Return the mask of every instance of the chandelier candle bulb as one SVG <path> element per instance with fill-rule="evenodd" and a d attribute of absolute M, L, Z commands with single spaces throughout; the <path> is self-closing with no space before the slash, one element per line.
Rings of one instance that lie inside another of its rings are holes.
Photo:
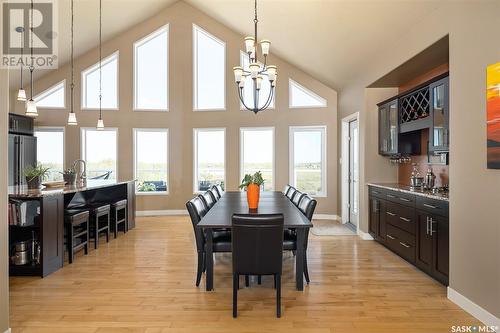
<path fill-rule="evenodd" d="M 269 53 L 270 46 L 271 42 L 268 40 L 263 40 L 260 42 L 262 54 L 265 56 L 267 56 Z"/>
<path fill-rule="evenodd" d="M 255 38 L 250 36 L 245 38 L 245 42 L 246 52 L 249 53 L 253 53 L 255 50 Z"/>
<path fill-rule="evenodd" d="M 25 90 L 21 88 L 22 89 L 19 89 L 17 97 L 18 102 L 19 101 L 26 101 L 26 94 Z"/>
<path fill-rule="evenodd" d="M 243 68 L 238 66 L 237 67 L 233 67 L 233 70 L 235 78 L 235 82 L 238 83 L 242 80 L 243 72 Z"/>

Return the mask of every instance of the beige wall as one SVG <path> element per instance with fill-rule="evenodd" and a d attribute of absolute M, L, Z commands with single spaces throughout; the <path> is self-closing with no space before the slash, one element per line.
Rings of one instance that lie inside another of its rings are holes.
<path fill-rule="evenodd" d="M 0 190 L 0 210 L 1 214 L 0 219 L 0 332 L 6 332 L 9 327 L 9 280 L 8 245 L 7 196 L 8 176 L 7 172 L 8 168 L 7 158 L 8 154 L 8 118 L 7 114 L 9 97 L 8 94 L 8 85 L 9 83 L 7 70 L 2 69 L 0 72 L 0 133 L 3 133 L 0 137 L 0 156 L 4 156 L 0 161 L 0 186 L 3 190 Z"/>
<path fill-rule="evenodd" d="M 497 32 L 500 25 L 500 1 L 477 1 L 473 2 L 455 1 L 447 2 L 392 44 L 385 46 L 385 52 L 379 52 L 377 58 L 372 58 L 370 70 L 340 93 L 340 117 L 359 110 L 366 114 L 374 113 L 376 109 L 371 107 L 370 93 L 364 96 L 365 87 L 447 34 L 449 34 L 450 58 L 450 211 L 450 287 L 495 316 L 500 318 L 500 215 L 498 211 L 498 200 L 500 192 L 500 170 L 486 170 L 486 127 L 485 78 L 487 65 L 500 61 L 500 45 Z M 365 168 L 369 168 L 372 163 L 378 164 L 379 157 L 365 151 Z M 376 131 L 377 121 L 366 122 L 365 134 L 368 138 L 371 131 Z M 364 140 L 366 150 L 375 151 L 378 140 Z M 363 216 L 366 220 L 367 199 L 365 195 Z M 362 225 L 365 229 L 368 221 L 363 221 Z"/>
<path fill-rule="evenodd" d="M 236 190 L 239 183 L 239 127 L 275 126 L 275 189 L 282 189 L 288 182 L 288 127 L 295 125 L 327 125 L 328 198 L 318 198 L 318 213 L 337 214 L 337 93 L 333 90 L 279 58 L 271 57 L 270 62 L 278 66 L 279 75 L 276 94 L 276 108 L 257 115 L 239 110 L 239 103 L 231 68 L 239 63 L 239 51 L 243 46 L 243 37 L 194 8 L 181 1 L 102 45 L 104 57 L 119 49 L 119 111 L 105 111 L 103 116 L 106 126 L 119 128 L 119 153 L 118 170 L 119 178 L 133 178 L 133 149 L 132 128 L 145 128 L 152 127 L 169 128 L 170 144 L 170 170 L 169 174 L 170 196 L 138 196 L 138 210 L 184 209 L 185 203 L 193 194 L 193 147 L 192 142 L 193 128 L 226 127 L 226 179 L 228 190 Z M 132 112 L 133 42 L 168 23 L 169 27 L 170 112 L 166 113 L 156 112 Z M 227 110 L 219 112 L 192 112 L 192 22 L 226 42 L 226 100 Z M 289 76 L 326 99 L 329 108 L 317 109 L 288 109 L 288 80 Z M 98 55 L 95 49 L 75 60 L 76 84 L 75 97 L 79 126 L 92 127 L 96 125 L 97 111 L 79 111 L 80 91 L 80 71 L 95 63 Z M 80 157 L 79 128 L 66 127 L 66 165 Z M 45 126 L 63 126 L 67 118 L 67 111 L 55 110 L 41 110 L 36 125 Z M 69 81 L 69 68 L 65 66 L 39 79 L 35 84 L 36 91 L 41 91 L 65 78 Z M 23 105 L 14 102 L 16 112 L 23 112 Z"/>

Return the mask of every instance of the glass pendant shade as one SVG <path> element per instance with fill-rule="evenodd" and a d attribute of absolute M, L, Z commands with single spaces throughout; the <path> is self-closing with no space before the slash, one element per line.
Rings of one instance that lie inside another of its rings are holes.
<path fill-rule="evenodd" d="M 263 55 L 266 56 L 269 54 L 270 46 L 271 42 L 268 40 L 263 40 L 260 42 L 261 50 Z"/>
<path fill-rule="evenodd" d="M 258 75 L 256 79 L 256 89 L 259 90 L 261 89 L 263 78 L 261 75 Z"/>
<path fill-rule="evenodd" d="M 20 88 L 18 92 L 17 99 L 19 101 L 26 101 L 27 97 L 26 99 L 26 93 L 24 89 Z"/>
<path fill-rule="evenodd" d="M 31 99 L 26 102 L 26 111 L 25 115 L 31 117 L 37 117 L 38 115 L 36 104 L 34 100 Z"/>
<path fill-rule="evenodd" d="M 73 126 L 77 125 L 77 123 L 76 114 L 74 112 L 70 112 L 68 116 L 68 120 L 67 125 L 71 125 Z"/>
<path fill-rule="evenodd" d="M 277 67 L 273 65 L 269 65 L 268 67 L 267 65 L 267 70 L 268 76 L 270 81 L 274 81 L 276 79 L 277 71 Z"/>
<path fill-rule="evenodd" d="M 247 53 L 251 53 L 255 51 L 255 38 L 250 36 L 245 38 L 245 43 L 246 51 Z"/>
<path fill-rule="evenodd" d="M 97 130 L 104 130 L 104 123 L 102 119 L 98 119 L 97 126 L 96 125 Z"/>
<path fill-rule="evenodd" d="M 256 78 L 260 69 L 260 65 L 257 63 L 252 63 L 249 65 L 249 69 L 252 78 Z"/>
<path fill-rule="evenodd" d="M 238 66 L 236 67 L 234 67 L 233 70 L 235 78 L 235 82 L 237 83 L 241 81 L 243 73 L 243 68 Z"/>

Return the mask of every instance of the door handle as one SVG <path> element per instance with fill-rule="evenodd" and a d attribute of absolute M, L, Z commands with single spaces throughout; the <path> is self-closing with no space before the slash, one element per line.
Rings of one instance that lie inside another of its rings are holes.
<path fill-rule="evenodd" d="M 426 220 L 426 234 L 429 235 L 429 218 L 427 215 Z"/>
<path fill-rule="evenodd" d="M 411 222 L 411 219 L 406 218 L 402 217 L 399 217 L 400 219 L 406 222 Z"/>
<path fill-rule="evenodd" d="M 430 232 L 430 236 L 433 236 L 433 232 L 434 233 L 438 231 L 434 230 L 434 226 L 436 222 L 436 220 L 435 222 L 432 218 L 432 216 L 429 221 L 430 223 L 430 228 L 429 226 Z"/>
<path fill-rule="evenodd" d="M 397 214 L 387 211 L 386 214 L 391 216 L 395 216 Z"/>
<path fill-rule="evenodd" d="M 403 242 L 399 242 L 400 244 L 401 245 L 405 247 L 406 248 L 410 248 L 410 245 L 407 244 Z"/>
<path fill-rule="evenodd" d="M 388 234 L 386 236 L 391 239 L 393 240 L 396 238 Z"/>
<path fill-rule="evenodd" d="M 423 206 L 428 208 L 435 209 L 438 207 L 436 206 L 424 203 Z"/>

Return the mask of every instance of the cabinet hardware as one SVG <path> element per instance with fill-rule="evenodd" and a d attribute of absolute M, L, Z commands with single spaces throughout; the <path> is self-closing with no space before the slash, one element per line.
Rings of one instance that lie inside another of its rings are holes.
<path fill-rule="evenodd" d="M 376 191 L 372 191 L 373 194 L 380 194 L 380 192 Z"/>
<path fill-rule="evenodd" d="M 427 215 L 426 220 L 426 234 L 429 235 L 429 218 Z"/>
<path fill-rule="evenodd" d="M 396 214 L 388 211 L 385 213 L 391 216 L 395 216 Z"/>
<path fill-rule="evenodd" d="M 391 239 L 393 240 L 396 238 L 388 234 L 386 236 Z"/>
<path fill-rule="evenodd" d="M 403 242 L 399 242 L 400 244 L 401 245 L 405 247 L 406 248 L 410 248 L 410 245 L 407 244 Z"/>
<path fill-rule="evenodd" d="M 402 217 L 399 217 L 400 219 L 406 222 L 411 222 L 411 219 L 406 218 Z"/>
<path fill-rule="evenodd" d="M 395 196 L 393 195 L 387 194 L 386 196 L 390 198 L 395 198 Z"/>
<path fill-rule="evenodd" d="M 432 218 L 429 219 L 430 225 L 429 229 L 430 231 L 430 236 L 433 236 L 433 233 L 437 232 L 437 230 L 434 230 L 434 226 L 436 222 L 437 221 L 432 220 L 434 219 Z"/>
<path fill-rule="evenodd" d="M 423 205 L 428 208 L 435 209 L 438 207 L 436 206 L 424 203 Z"/>
<path fill-rule="evenodd" d="M 400 197 L 400 200 L 407 202 L 410 202 L 410 200 L 405 198 Z"/>

